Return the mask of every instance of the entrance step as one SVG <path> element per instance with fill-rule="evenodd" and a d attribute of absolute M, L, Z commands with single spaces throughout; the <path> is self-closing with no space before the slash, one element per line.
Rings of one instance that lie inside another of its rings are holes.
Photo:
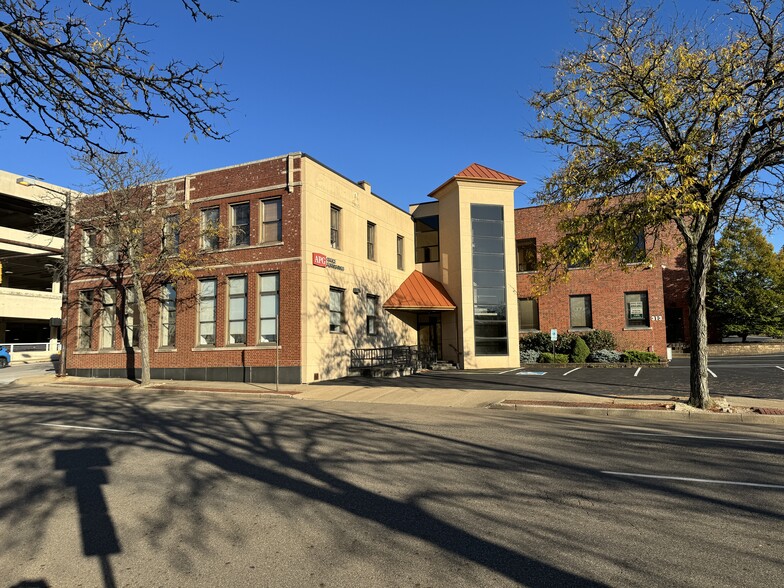
<path fill-rule="evenodd" d="M 429 369 L 434 370 L 456 370 L 457 366 L 452 362 L 448 361 L 439 360 L 431 365 Z"/>

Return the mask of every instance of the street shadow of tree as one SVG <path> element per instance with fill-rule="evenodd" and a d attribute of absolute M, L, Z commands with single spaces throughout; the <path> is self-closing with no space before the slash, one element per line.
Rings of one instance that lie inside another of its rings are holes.
<path fill-rule="evenodd" d="M 232 511 L 230 486 L 237 484 L 294 530 L 315 516 L 333 545 L 356 552 L 373 562 L 383 562 L 387 579 L 419 557 L 418 548 L 460 564 L 460 576 L 467 584 L 482 584 L 488 572 L 499 579 L 531 586 L 584 586 L 601 584 L 580 561 L 599 561 L 618 566 L 627 566 L 622 544 L 637 534 L 640 493 L 655 493 L 657 513 L 677 512 L 680 499 L 697 499 L 703 505 L 698 515 L 707 527 L 717 529 L 728 523 L 712 519 L 717 511 L 739 517 L 752 516 L 782 524 L 782 509 L 777 503 L 753 504 L 732 501 L 709 491 L 665 488 L 655 480 L 611 480 L 600 473 L 601 464 L 579 464 L 574 458 L 576 447 L 583 447 L 587 429 L 567 419 L 553 434 L 549 452 L 515 449 L 514 439 L 525 434 L 525 421 L 499 416 L 493 423 L 506 432 L 509 443 L 488 444 L 475 436 L 470 418 L 455 412 L 455 422 L 434 428 L 370 416 L 349 416 L 315 406 L 270 401 L 252 402 L 201 398 L 184 408 L 182 399 L 155 392 L 141 392 L 45 395 L 27 391 L 6 392 L 0 399 L 0 407 L 24 406 L 35 413 L 14 417 L 15 410 L 0 411 L 0 457 L 13 474 L 0 487 L 0 522 L 19 533 L 0 533 L 0 553 L 33 555 L 54 514 L 74 497 L 52 473 L 51 448 L 79 449 L 88 443 L 106 448 L 118 478 L 125 462 L 144 456 L 149 471 L 124 473 L 122 487 L 154 497 L 156 504 L 143 507 L 134 516 L 139 535 L 125 539 L 122 526 L 117 531 L 125 544 L 143 540 L 175 569 L 190 570 L 219 543 L 250 547 L 258 538 L 239 522 L 251 514 Z M 579 522 L 611 516 L 616 520 L 612 542 L 619 551 L 607 550 L 607 545 L 582 541 Z M 609 439 L 600 447 L 606 458 L 635 464 L 637 453 Z M 606 506 L 597 497 L 609 486 L 637 488 L 638 494 Z M 66 431 L 49 426 L 74 421 L 133 434 Z M 746 463 L 722 463 L 752 478 L 769 466 L 752 460 Z M 352 525 L 384 529 L 384 543 L 352 533 Z M 653 584 L 665 581 L 667 572 L 641 563 Z M 566 471 L 575 486 L 566 488 L 556 480 Z M 544 515 L 538 510 L 541 504 L 563 506 Z M 553 560 L 542 547 L 554 547 L 563 557 Z M 462 470 L 463 480 L 455 484 L 452 469 Z M 468 431 L 460 436 L 453 431 L 456 423 Z"/>

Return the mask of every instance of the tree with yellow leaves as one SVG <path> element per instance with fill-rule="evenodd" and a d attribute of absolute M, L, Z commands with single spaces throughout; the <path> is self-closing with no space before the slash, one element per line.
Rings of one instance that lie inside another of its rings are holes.
<path fill-rule="evenodd" d="M 551 251 L 544 261 L 551 271 L 576 255 L 596 261 L 622 260 L 626 247 L 643 233 L 651 244 L 674 224 L 683 241 L 689 276 L 691 351 L 690 404 L 704 408 L 711 406 L 707 369 L 706 283 L 715 236 L 721 225 L 738 211 L 773 224 L 784 221 L 784 54 L 784 7 L 779 0 L 743 0 L 727 5 L 727 10 L 701 22 L 681 22 L 677 17 L 665 27 L 656 9 L 638 7 L 633 0 L 624 0 L 617 8 L 596 3 L 581 8 L 584 20 L 577 30 L 587 39 L 584 49 L 566 53 L 554 68 L 553 88 L 536 92 L 529 101 L 539 115 L 539 124 L 528 134 L 554 148 L 561 164 L 547 180 L 538 196 L 540 202 L 560 205 L 564 219 L 562 227 L 570 242 Z"/>

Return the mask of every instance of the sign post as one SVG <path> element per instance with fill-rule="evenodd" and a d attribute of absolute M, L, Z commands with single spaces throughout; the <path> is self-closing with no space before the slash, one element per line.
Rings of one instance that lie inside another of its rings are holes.
<path fill-rule="evenodd" d="M 552 342 L 553 356 L 553 361 L 555 361 L 555 341 L 556 343 L 558 337 L 558 333 L 557 329 L 551 329 L 550 333 L 550 337 Z"/>

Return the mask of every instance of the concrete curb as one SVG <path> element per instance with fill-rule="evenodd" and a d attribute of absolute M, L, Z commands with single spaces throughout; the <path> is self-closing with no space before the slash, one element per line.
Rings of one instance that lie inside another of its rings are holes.
<path fill-rule="evenodd" d="M 767 424 L 784 424 L 784 415 L 764 415 L 754 412 L 732 413 L 695 412 L 652 409 L 608 408 L 570 406 L 568 407 L 548 405 L 544 403 L 535 405 L 506 404 L 502 402 L 488 405 L 488 409 L 540 414 L 572 414 L 592 416 L 606 416 L 615 417 L 619 416 L 643 419 L 681 421 L 725 422 Z"/>

